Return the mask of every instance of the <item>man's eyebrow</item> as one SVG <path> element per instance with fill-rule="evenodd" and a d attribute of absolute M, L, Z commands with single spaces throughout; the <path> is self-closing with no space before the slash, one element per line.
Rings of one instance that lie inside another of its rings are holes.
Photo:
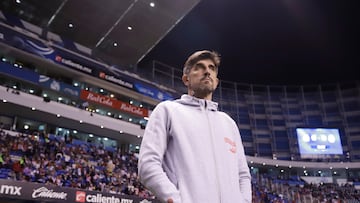
<path fill-rule="evenodd" d="M 197 62 L 193 65 L 195 66 L 197 65 L 201 65 L 205 66 L 206 65 L 202 62 Z M 209 66 L 218 67 L 214 64 L 210 64 Z"/>

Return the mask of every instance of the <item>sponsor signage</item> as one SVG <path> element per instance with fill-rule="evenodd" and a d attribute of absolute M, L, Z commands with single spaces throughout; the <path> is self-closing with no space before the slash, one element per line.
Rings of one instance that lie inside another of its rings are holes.
<path fill-rule="evenodd" d="M 92 194 L 86 194 L 86 192 L 84 191 L 76 191 L 76 194 L 75 201 L 81 203 L 105 203 L 103 202 L 110 203 L 133 203 L 134 201 L 133 199 L 123 198 L 117 197 L 117 196 L 112 194 L 106 195 L 100 194 L 102 193 Z"/>
<path fill-rule="evenodd" d="M 13 196 L 21 196 L 21 193 L 22 187 L 10 184 L 1 184 L 0 189 L 0 194 L 8 195 Z"/>
<path fill-rule="evenodd" d="M 115 109 L 120 110 L 124 112 L 143 117 L 148 117 L 149 113 L 148 109 L 143 108 L 135 106 L 132 105 L 112 98 L 85 90 L 81 90 L 80 98 L 87 101 L 96 103 Z"/>
<path fill-rule="evenodd" d="M 135 83 L 134 86 L 137 91 L 142 94 L 153 98 L 161 101 L 170 100 L 174 99 L 169 93 L 160 91 L 154 88 L 139 83 Z"/>
<path fill-rule="evenodd" d="M 55 63 L 76 70 L 112 83 L 118 85 L 131 89 L 146 96 L 162 101 L 165 100 L 173 99 L 171 95 L 165 92 L 157 90 L 157 88 L 150 85 L 140 84 L 138 79 L 124 74 L 114 66 L 103 65 L 95 62 L 91 59 L 71 51 L 66 50 L 51 44 L 49 44 L 44 41 L 30 37 L 18 31 L 16 31 L 0 24 L 0 29 L 3 29 L 0 35 L 0 39 L 9 45 L 28 52 Z"/>
<path fill-rule="evenodd" d="M 42 41 L 31 38 L 23 34 L 0 25 L 0 28 L 4 28 L 4 32 L 3 37 L 6 43 L 12 46 L 36 55 L 42 58 L 48 59 L 51 61 L 88 74 L 93 74 L 93 69 L 89 67 L 92 62 L 86 62 L 86 59 L 81 59 L 81 57 L 75 55 L 52 47 L 46 44 Z"/>
<path fill-rule="evenodd" d="M 46 44 L 42 41 L 34 38 L 32 38 L 24 34 L 2 25 L 0 25 L 0 29 L 2 29 L 3 30 L 2 37 L 5 43 L 16 48 L 26 51 L 29 53 L 36 55 L 42 58 L 48 59 L 51 61 L 56 62 L 55 57 L 60 54 L 51 47 Z"/>
<path fill-rule="evenodd" d="M 80 95 L 80 89 L 64 83 L 62 82 L 57 81 L 48 77 L 48 76 L 43 75 L 39 75 L 39 79 L 38 80 L 39 84 L 43 86 L 51 89 L 57 91 L 62 92 L 69 95 L 77 97 L 81 96 Z"/>
<path fill-rule="evenodd" d="M 115 109 L 119 107 L 118 101 L 115 99 L 105 96 L 99 94 L 84 90 L 81 90 L 81 93 L 80 98 L 88 101 L 100 104 L 108 107 L 113 108 Z"/>
<path fill-rule="evenodd" d="M 56 62 L 66 66 L 70 67 L 74 69 L 79 70 L 86 73 L 91 74 L 92 74 L 93 71 L 92 68 L 90 68 L 84 65 L 82 65 L 78 63 L 73 61 L 73 60 L 66 58 L 63 57 L 59 55 L 57 55 L 56 54 L 55 59 Z"/>
<path fill-rule="evenodd" d="M 61 187 L 53 185 L 43 184 L 28 182 L 8 180 L 4 179 L 0 179 L 0 198 L 19 199 L 32 201 L 47 202 L 74 203 L 161 203 L 158 200 L 141 198 L 136 196 L 113 194 L 93 191 L 89 191 L 73 188 L 65 187 Z"/>
<path fill-rule="evenodd" d="M 119 85 L 132 89 L 133 89 L 133 84 L 127 81 L 125 81 L 125 80 L 115 76 L 106 74 L 105 72 L 99 72 L 99 78 L 100 78 L 105 80 L 116 84 Z"/>
<path fill-rule="evenodd" d="M 67 198 L 68 193 L 61 191 L 54 191 L 54 189 L 49 189 L 46 187 L 42 186 L 42 187 L 34 189 L 32 193 L 32 198 L 35 199 L 42 198 L 47 199 L 51 199 L 66 200 Z"/>

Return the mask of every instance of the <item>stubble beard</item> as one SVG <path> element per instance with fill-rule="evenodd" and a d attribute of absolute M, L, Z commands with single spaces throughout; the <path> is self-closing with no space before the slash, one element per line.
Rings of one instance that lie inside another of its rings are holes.
<path fill-rule="evenodd" d="M 198 87 L 196 88 L 192 88 L 190 85 L 189 87 L 191 90 L 192 96 L 203 99 L 204 98 L 209 95 L 213 93 L 215 90 L 215 88 L 211 85 L 213 84 L 209 85 L 202 84 Z"/>

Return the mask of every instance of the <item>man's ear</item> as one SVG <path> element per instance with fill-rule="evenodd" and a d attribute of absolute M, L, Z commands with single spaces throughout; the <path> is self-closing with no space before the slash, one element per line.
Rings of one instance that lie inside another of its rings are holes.
<path fill-rule="evenodd" d="M 185 75 L 182 76 L 182 80 L 186 87 L 187 85 L 188 87 L 189 79 L 188 75 L 183 74 Z"/>

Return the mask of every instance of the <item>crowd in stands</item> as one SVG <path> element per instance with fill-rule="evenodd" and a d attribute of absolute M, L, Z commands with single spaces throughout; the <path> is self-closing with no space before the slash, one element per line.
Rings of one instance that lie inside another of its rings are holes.
<path fill-rule="evenodd" d="M 138 159 L 135 153 L 122 153 L 115 149 L 110 150 L 101 146 L 96 146 L 86 142 L 81 142 L 74 140 L 69 140 L 64 137 L 51 135 L 42 134 L 30 135 L 18 133 L 11 135 L 0 129 L 0 178 L 57 185 L 57 186 L 79 188 L 88 190 L 105 192 L 128 195 L 133 195 L 146 198 L 155 198 L 153 194 L 141 185 L 138 179 L 137 170 L 137 165 Z M 307 184 L 299 180 L 282 180 L 263 174 L 253 174 L 252 180 L 253 198 L 253 203 L 265 203 L 269 202 L 278 203 L 299 203 L 297 202 L 321 203 L 360 202 L 360 191 L 355 189 L 353 185 L 346 184 L 340 186 L 336 184 L 323 184 L 319 185 Z"/>
<path fill-rule="evenodd" d="M 27 181 L 66 187 L 82 188 L 87 190 L 98 191 L 120 194 L 131 195 L 147 198 L 155 198 L 152 194 L 142 186 L 138 179 L 137 172 L 137 159 L 136 154 L 130 153 L 121 153 L 116 150 L 106 150 L 101 146 L 97 146 L 84 142 L 76 142 L 69 140 L 65 140 L 64 137 L 42 134 L 34 135 L 18 134 L 14 136 L 9 134 L 4 131 L 0 131 L 0 178 L 21 181 Z"/>
<path fill-rule="evenodd" d="M 360 190 L 355 189 L 354 185 L 346 184 L 341 185 L 333 183 L 313 184 L 307 184 L 301 181 L 289 179 L 285 180 L 278 179 L 267 175 L 268 174 L 260 174 L 252 177 L 253 199 L 253 203 L 265 203 L 269 202 L 276 203 L 351 203 L 360 202 Z"/>

